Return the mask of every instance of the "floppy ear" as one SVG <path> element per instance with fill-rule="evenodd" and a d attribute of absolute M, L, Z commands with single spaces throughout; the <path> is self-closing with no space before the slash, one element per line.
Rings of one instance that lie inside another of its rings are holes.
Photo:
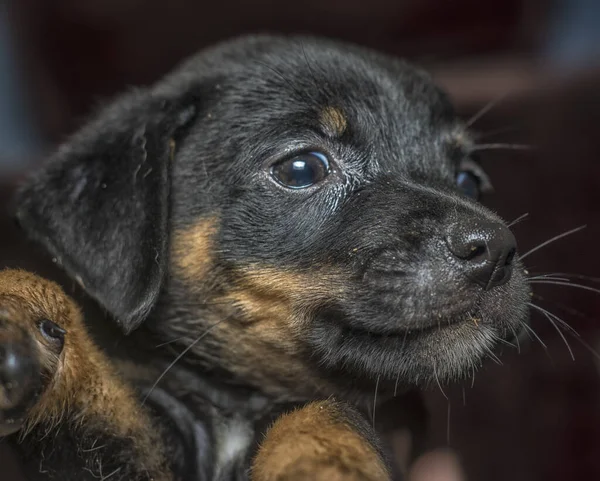
<path fill-rule="evenodd" d="M 169 202 L 171 161 L 176 147 L 175 137 L 180 129 L 191 122 L 196 110 L 192 101 L 168 101 L 155 97 L 150 91 L 136 91 L 121 98 L 75 135 L 52 156 L 44 167 L 17 194 L 17 220 L 30 236 L 43 244 L 61 265 L 105 308 L 114 316 L 126 332 L 133 330 L 142 322 L 154 305 L 161 287 L 166 268 L 169 244 Z"/>

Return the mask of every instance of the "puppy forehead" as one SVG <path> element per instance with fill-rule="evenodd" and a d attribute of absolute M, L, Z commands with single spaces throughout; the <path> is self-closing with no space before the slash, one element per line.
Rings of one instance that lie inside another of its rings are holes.
<path fill-rule="evenodd" d="M 349 156 L 354 163 L 363 163 L 358 169 L 374 169 L 387 172 L 414 168 L 424 170 L 444 158 L 447 134 L 455 128 L 456 121 L 451 103 L 426 73 L 402 61 L 361 48 L 326 40 L 267 38 L 250 41 L 240 41 L 205 55 L 210 61 L 205 59 L 184 69 L 184 79 L 201 74 L 203 64 L 211 63 L 212 74 L 217 80 L 213 103 L 196 135 L 201 147 L 214 135 L 211 145 L 219 145 L 223 168 L 240 169 L 240 176 L 248 169 L 253 169 L 271 155 L 281 155 L 286 144 L 293 150 L 298 147 L 323 145 L 324 140 L 333 148 L 342 147 L 342 157 L 348 153 L 346 146 L 363 155 Z M 193 163 L 201 163 L 196 154 L 189 159 Z"/>
<path fill-rule="evenodd" d="M 446 97 L 435 85 L 428 74 L 401 60 L 357 46 L 323 39 L 303 38 L 258 37 L 254 38 L 243 38 L 202 53 L 183 66 L 180 72 L 180 80 L 185 84 L 193 77 L 204 78 L 212 76 L 219 79 L 221 93 L 229 92 L 228 100 L 237 106 L 254 107 L 267 112 L 287 113 L 310 110 L 318 120 L 322 110 L 328 107 L 342 107 L 347 116 L 354 109 L 367 109 L 384 113 L 427 116 L 434 110 L 446 112 L 449 106 Z"/>

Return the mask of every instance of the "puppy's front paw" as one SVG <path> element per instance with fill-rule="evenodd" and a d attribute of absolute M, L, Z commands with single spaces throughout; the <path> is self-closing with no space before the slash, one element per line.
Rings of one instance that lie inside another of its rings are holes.
<path fill-rule="evenodd" d="M 349 405 L 332 401 L 314 402 L 279 418 L 269 431 L 254 461 L 252 468 L 252 481 L 390 481 L 390 475 L 382 453 L 379 448 L 375 434 L 363 417 Z"/>
<path fill-rule="evenodd" d="M 11 434 L 20 429 L 29 409 L 34 404 L 39 392 L 41 381 L 40 368 L 34 346 L 27 332 L 16 325 L 9 314 L 0 311 L 0 437 Z"/>
<path fill-rule="evenodd" d="M 64 345 L 65 330 L 57 324 L 49 319 L 39 304 L 40 299 L 31 288 L 32 275 L 18 271 L 4 271 L 0 277 L 0 437 L 8 435 L 20 430 L 43 393 L 54 377 Z"/>

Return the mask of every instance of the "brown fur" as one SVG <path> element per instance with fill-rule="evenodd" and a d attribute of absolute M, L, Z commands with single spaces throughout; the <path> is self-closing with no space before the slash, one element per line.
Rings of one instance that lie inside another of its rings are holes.
<path fill-rule="evenodd" d="M 26 331 L 22 329 L 15 323 L 2 323 L 0 330 L 0 346 L 9 345 L 26 345 L 29 341 Z M 0 314 L 3 319 L 7 318 L 22 319 L 21 313 L 12 306 L 10 300 L 5 297 L 0 297 Z M 9 409 L 12 407 L 12 403 L 10 394 L 2 382 L 0 385 L 0 410 Z"/>
<path fill-rule="evenodd" d="M 296 395 L 299 399 L 332 390 L 324 380 L 316 377 L 314 371 L 307 364 L 307 355 L 297 333 L 303 328 L 309 313 L 322 302 L 331 299 L 342 297 L 344 293 L 341 273 L 322 268 L 320 272 L 289 272 L 271 267 L 252 265 L 236 273 L 234 285 L 225 289 L 225 293 L 216 299 L 216 303 L 225 313 L 221 316 L 227 316 L 227 321 L 217 325 L 213 332 L 221 344 L 229 347 L 221 352 L 222 362 L 226 363 L 240 375 L 249 380 L 266 392 L 273 395 L 285 394 L 292 397 Z"/>
<path fill-rule="evenodd" d="M 296 334 L 302 328 L 308 313 L 324 301 L 344 298 L 344 274 L 325 266 L 308 271 L 287 271 L 270 266 L 254 264 L 239 269 L 226 280 L 215 266 L 216 236 L 218 232 L 218 217 L 214 215 L 202 219 L 188 228 L 175 233 L 171 251 L 172 274 L 184 284 L 191 295 L 202 296 L 209 310 L 204 315 L 206 329 L 211 327 L 211 337 L 218 339 L 218 345 L 229 346 L 220 352 L 220 362 L 271 395 L 288 394 L 293 398 L 295 390 L 303 389 L 303 393 L 297 392 L 298 398 L 329 390 L 323 380 L 315 378 L 314 371 L 306 365 L 306 356 Z"/>
<path fill-rule="evenodd" d="M 170 480 L 157 435 L 153 431 L 149 417 L 141 407 L 133 391 L 124 384 L 111 364 L 89 337 L 78 308 L 57 284 L 20 270 L 0 270 L 0 299 L 11 299 L 10 307 L 19 314 L 10 316 L 10 321 L 18 324 L 35 342 L 38 348 L 41 364 L 53 376 L 45 391 L 29 413 L 27 422 L 22 431 L 23 438 L 40 422 L 56 426 L 66 417 L 86 429 L 97 429 L 109 435 L 135 440 L 135 447 L 139 454 L 154 464 L 145 466 L 148 470 L 161 474 L 156 479 Z M 52 353 L 37 326 L 37 322 L 45 317 L 66 330 L 64 349 L 58 357 Z"/>
<path fill-rule="evenodd" d="M 344 480 L 377 481 L 385 481 L 390 479 L 389 474 L 381 458 L 372 446 L 355 431 L 344 419 L 333 402 L 323 401 L 309 404 L 305 407 L 279 418 L 267 434 L 254 461 L 252 468 L 252 481 L 278 481 L 313 480 L 340 481 Z"/>
<path fill-rule="evenodd" d="M 322 110 L 319 117 L 322 128 L 330 135 L 339 137 L 347 130 L 347 120 L 343 112 L 339 108 L 331 107 L 327 107 Z"/>
<path fill-rule="evenodd" d="M 173 270 L 186 284 L 193 288 L 197 287 L 204 288 L 213 263 L 215 244 L 215 236 L 218 231 L 218 219 L 215 215 L 200 220 L 189 228 L 174 232 L 171 250 L 171 257 L 173 261 Z"/>

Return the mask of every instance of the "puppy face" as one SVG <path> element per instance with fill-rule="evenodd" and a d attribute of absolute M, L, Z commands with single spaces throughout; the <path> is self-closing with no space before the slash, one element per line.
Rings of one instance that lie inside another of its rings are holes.
<path fill-rule="evenodd" d="M 65 241 L 58 232 L 43 234 L 65 265 L 95 296 L 129 327 L 154 309 L 147 326 L 170 338 L 181 336 L 194 344 L 191 355 L 221 367 L 268 390 L 291 392 L 371 390 L 374 383 L 392 387 L 397 379 L 409 383 L 460 377 L 476 366 L 497 340 L 512 335 L 526 319 L 528 293 L 512 234 L 500 218 L 477 203 L 478 190 L 488 183 L 470 156 L 471 141 L 444 95 L 424 73 L 402 62 L 355 47 L 317 40 L 256 37 L 231 42 L 200 54 L 148 92 L 123 100 L 61 154 L 36 186 L 45 186 L 74 172 L 70 190 L 44 210 L 37 208 L 31 190 L 25 191 L 21 221 L 38 231 L 29 218 L 43 224 L 61 206 L 82 198 L 95 220 L 86 220 L 86 233 Z M 94 249 L 109 238 L 115 245 L 102 247 L 117 271 L 109 274 L 83 257 L 82 238 L 91 235 Z M 108 170 L 107 143 L 122 160 Z M 94 158 L 93 183 L 82 157 Z M 128 271 L 142 267 L 148 273 L 142 281 Z M 129 280 L 135 291 L 124 300 L 123 288 Z"/>

